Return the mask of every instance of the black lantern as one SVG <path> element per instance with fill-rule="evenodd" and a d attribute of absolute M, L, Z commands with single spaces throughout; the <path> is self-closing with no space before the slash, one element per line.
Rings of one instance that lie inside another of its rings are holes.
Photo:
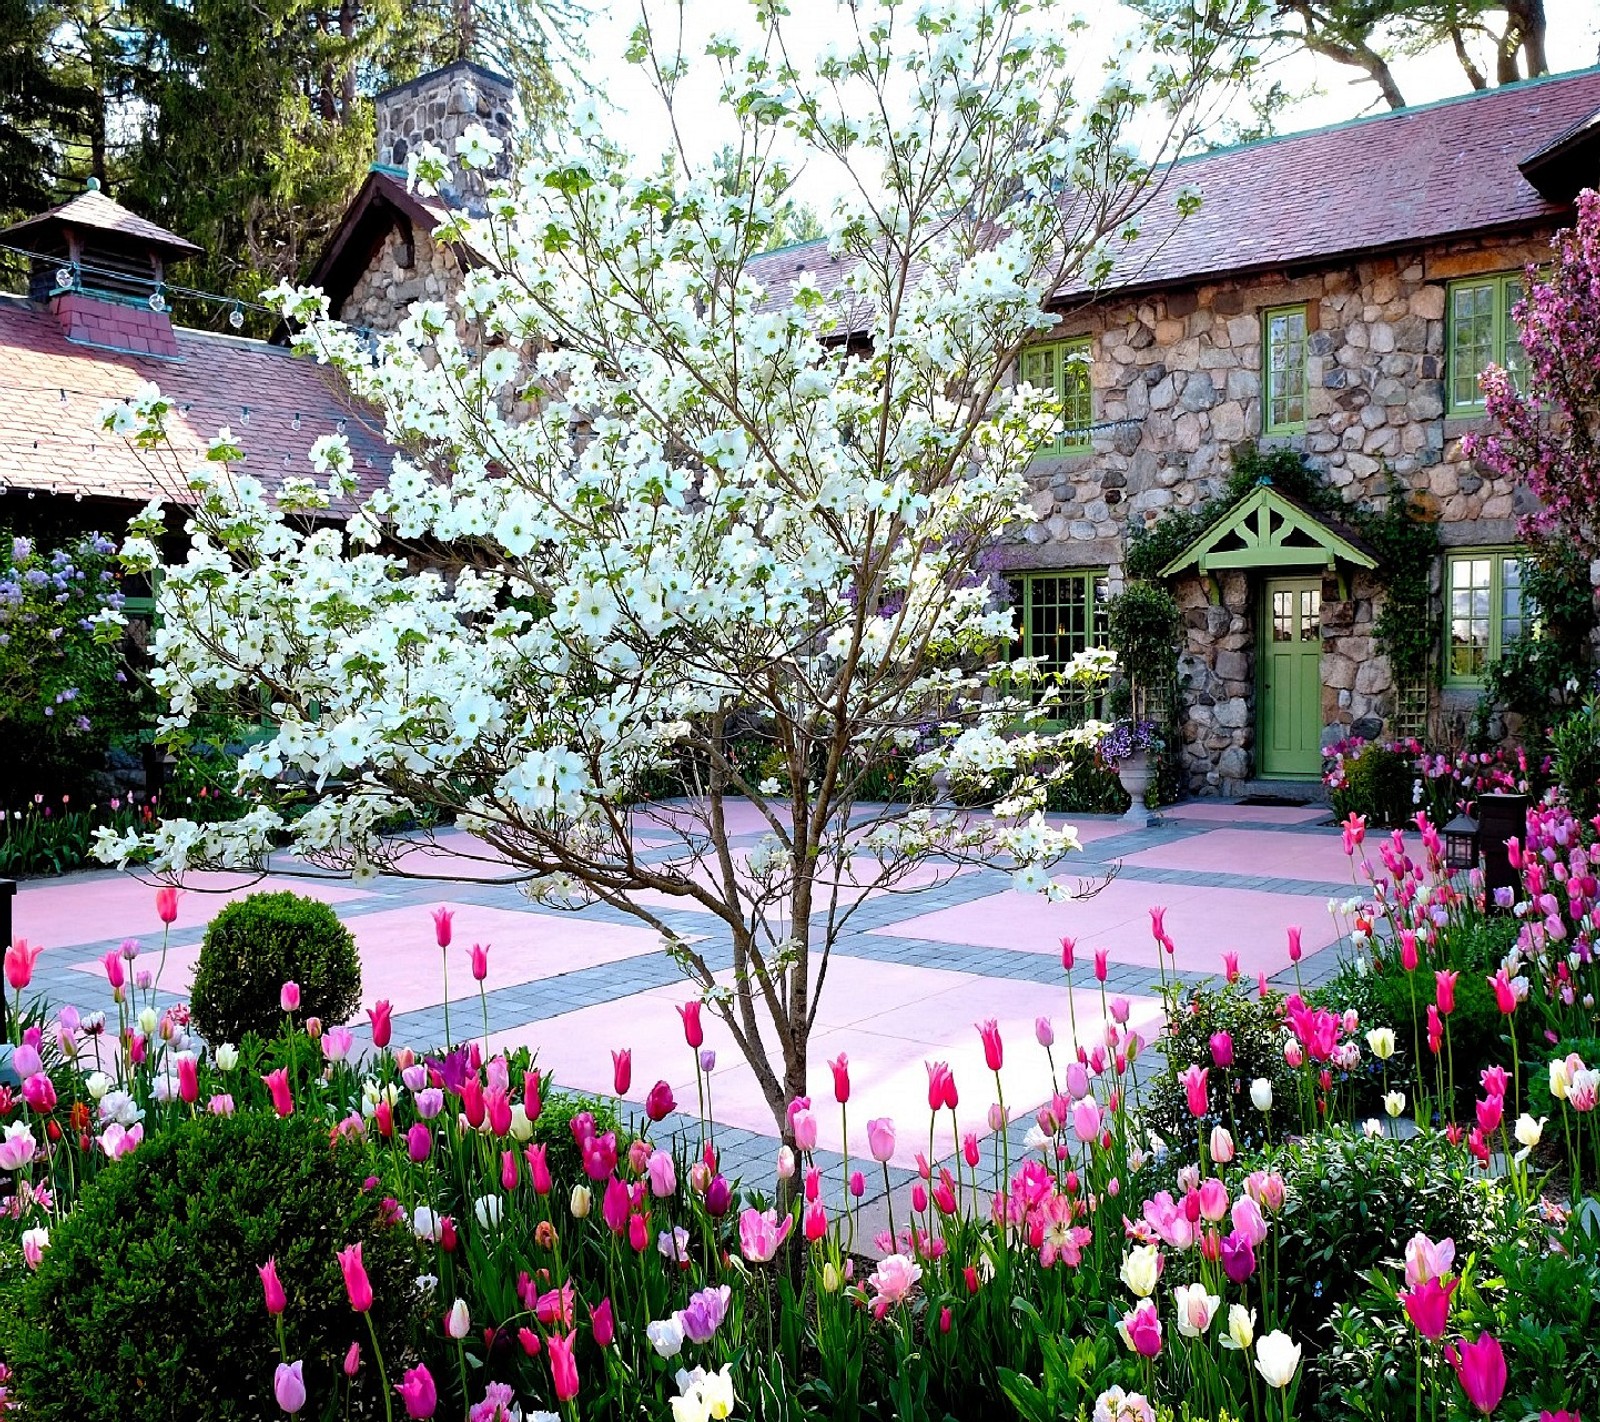
<path fill-rule="evenodd" d="M 1443 831 L 1446 865 L 1452 873 L 1475 868 L 1478 863 L 1478 825 L 1472 818 L 1462 813 L 1446 825 Z"/>

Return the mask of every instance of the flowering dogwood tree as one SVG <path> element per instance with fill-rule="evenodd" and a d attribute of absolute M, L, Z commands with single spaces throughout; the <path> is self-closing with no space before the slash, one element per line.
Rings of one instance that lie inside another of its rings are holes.
<path fill-rule="evenodd" d="M 1554 242 L 1554 260 L 1547 271 L 1530 271 L 1527 292 L 1514 311 L 1526 360 L 1526 379 L 1521 390 L 1508 370 L 1492 366 L 1483 376 L 1486 410 L 1495 427 L 1487 434 L 1468 436 L 1467 450 L 1500 476 L 1526 484 L 1540 504 L 1529 520 L 1531 533 L 1570 540 L 1589 560 L 1600 556 L 1600 526 L 1594 514 L 1600 503 L 1600 195 L 1591 189 L 1579 194 L 1575 226 L 1559 233 Z"/>
<path fill-rule="evenodd" d="M 549 905 L 601 900 L 656 926 L 750 1061 L 776 1119 L 806 1086 L 807 1046 L 832 947 L 866 891 L 904 888 L 970 860 L 1009 865 L 1019 888 L 1066 896 L 1049 871 L 1077 841 L 1039 812 L 1062 753 L 1084 733 L 1064 729 L 1059 702 L 1104 677 L 1103 655 L 1084 657 L 1060 686 L 1009 658 L 1014 616 L 980 570 L 980 556 L 1026 508 L 1025 466 L 1063 414 L 1048 394 L 1011 384 L 1021 345 L 1052 327 L 1051 294 L 1104 282 L 1148 203 L 1196 204 L 1160 166 L 1191 140 L 1232 61 L 1208 3 L 1177 6 L 1083 92 L 1053 3 L 910 3 L 841 5 L 841 43 L 809 72 L 792 62 L 779 15 L 756 50 L 712 42 L 734 159 L 697 165 L 675 126 L 687 66 L 641 25 L 632 48 L 673 114 L 672 148 L 658 172 L 640 177 L 585 113 L 570 150 L 493 189 L 486 213 L 437 233 L 474 254 L 455 299 L 420 303 L 374 353 L 365 336 L 330 322 L 319 292 L 277 293 L 305 348 L 340 367 L 404 453 L 343 530 L 300 519 L 359 489 L 343 439 L 318 440 L 308 473 L 272 492 L 234 468 L 242 452 L 226 431 L 194 474 L 188 560 L 163 571 L 155 678 L 177 730 L 202 704 L 269 693 L 277 730 L 240 763 L 264 805 L 233 824 L 166 823 L 142 845 L 164 870 L 257 865 L 280 835 L 313 861 L 363 875 L 416 866 L 415 844 L 383 841 L 377 826 L 398 812 L 444 813 L 525 876 L 528 893 Z M 764 251 L 800 162 L 834 170 L 846 193 L 807 273 L 777 281 Z M 673 931 L 658 905 L 678 901 L 712 915 L 733 953 L 729 972 Z M 169 406 L 153 389 L 105 418 L 145 445 L 159 446 Z M 912 772 L 893 806 L 862 805 L 865 778 L 891 753 Z M 128 539 L 130 565 L 154 565 L 154 508 Z M 997 799 L 993 818 L 954 805 L 952 782 Z M 639 802 L 664 767 L 685 793 L 658 807 Z M 460 161 L 488 166 L 496 141 L 478 132 L 461 141 Z M 420 188 L 443 180 L 447 158 L 434 150 L 413 160 Z M 735 749 L 752 734 L 771 749 L 758 772 Z M 141 843 L 105 835 L 101 856 L 125 862 Z M 292 819 L 271 798 L 317 790 Z M 760 833 L 742 836 L 734 802 L 751 805 Z M 641 818 L 668 848 L 640 851 Z M 1142 160 L 1127 141 L 1132 120 L 1142 124 Z"/>

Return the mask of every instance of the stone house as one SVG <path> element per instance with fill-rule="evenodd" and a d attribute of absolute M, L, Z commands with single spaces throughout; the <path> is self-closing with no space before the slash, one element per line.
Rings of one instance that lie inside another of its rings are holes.
<path fill-rule="evenodd" d="M 1600 181 L 1600 69 L 1590 69 L 1194 157 L 1175 164 L 1107 286 L 1057 292 L 1058 328 L 1023 357 L 1018 377 L 1057 391 L 1068 413 L 1061 437 L 1036 459 L 1031 520 L 1012 529 L 995 553 L 1019 609 L 1024 651 L 1059 663 L 1103 634 L 1105 600 L 1122 586 L 1129 534 L 1173 509 L 1200 509 L 1229 476 L 1234 451 L 1247 440 L 1298 451 L 1331 489 L 1355 505 L 1381 506 L 1395 481 L 1437 527 L 1443 552 L 1433 569 L 1438 674 L 1398 686 L 1372 634 L 1384 594 L 1373 553 L 1345 528 L 1268 486 L 1255 490 L 1162 571 L 1180 600 L 1187 628 L 1178 688 L 1183 770 L 1192 793 L 1239 793 L 1250 787 L 1316 794 L 1325 746 L 1347 735 L 1439 734 L 1472 709 L 1485 668 L 1531 616 L 1521 597 L 1516 528 L 1522 498 L 1462 454 L 1461 437 L 1484 422 L 1478 376 L 1490 362 L 1516 366 L 1521 354 L 1512 314 L 1525 264 L 1542 260 L 1581 187 Z M 344 319 L 380 330 L 395 325 L 412 298 L 445 296 L 473 255 L 432 240 L 444 205 L 406 193 L 400 165 L 419 133 L 445 145 L 474 120 L 510 144 L 510 86 L 477 67 L 459 63 L 378 98 L 379 160 L 314 274 Z M 801 244 L 761 259 L 758 278 L 773 286 L 808 271 L 826 290 L 840 275 L 823 244 Z M 1201 189 L 1201 211 L 1180 222 L 1171 198 L 1180 183 Z M 449 200 L 473 203 L 467 174 Z"/>

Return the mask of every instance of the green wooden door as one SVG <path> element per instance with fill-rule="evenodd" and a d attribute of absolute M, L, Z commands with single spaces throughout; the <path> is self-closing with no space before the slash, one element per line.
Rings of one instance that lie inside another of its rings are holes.
<path fill-rule="evenodd" d="M 1257 734 L 1259 774 L 1268 778 L 1313 778 L 1321 774 L 1322 690 L 1321 686 L 1320 579 L 1272 579 L 1265 582 L 1261 650 L 1258 660 L 1259 680 Z"/>

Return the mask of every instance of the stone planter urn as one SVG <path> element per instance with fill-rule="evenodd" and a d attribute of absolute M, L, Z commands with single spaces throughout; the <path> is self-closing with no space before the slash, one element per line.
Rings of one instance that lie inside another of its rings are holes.
<path fill-rule="evenodd" d="M 1116 769 L 1119 782 L 1130 797 L 1132 804 L 1122 818 L 1125 822 L 1146 828 L 1154 822 L 1154 817 L 1145 802 L 1153 771 L 1148 751 L 1140 749 L 1118 760 Z"/>

